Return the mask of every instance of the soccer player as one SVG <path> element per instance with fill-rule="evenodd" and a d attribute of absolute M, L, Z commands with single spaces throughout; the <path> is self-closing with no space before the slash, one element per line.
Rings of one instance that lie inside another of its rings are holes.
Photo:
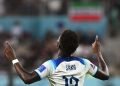
<path fill-rule="evenodd" d="M 13 48 L 11 46 L 9 42 L 5 42 L 5 48 L 4 52 L 7 58 L 12 62 L 14 67 L 15 67 L 16 71 L 21 79 L 27 84 L 31 84 L 32 83 L 40 80 L 47 77 L 51 85 L 52 86 L 83 86 L 84 82 L 84 81 L 86 74 L 89 74 L 96 78 L 103 80 L 108 80 L 109 78 L 109 73 L 108 68 L 105 62 L 101 53 L 100 44 L 97 36 L 95 40 L 95 41 L 92 45 L 93 50 L 94 52 L 97 56 L 99 63 L 99 67 L 96 66 L 88 60 L 83 58 L 71 56 L 71 54 L 75 51 L 78 46 L 78 38 L 75 32 L 74 32 L 70 30 L 65 30 L 61 35 L 59 38 L 58 44 L 59 50 L 59 56 L 58 58 L 49 60 L 44 63 L 38 68 L 35 71 L 31 72 L 27 72 L 20 64 L 17 58 Z"/>

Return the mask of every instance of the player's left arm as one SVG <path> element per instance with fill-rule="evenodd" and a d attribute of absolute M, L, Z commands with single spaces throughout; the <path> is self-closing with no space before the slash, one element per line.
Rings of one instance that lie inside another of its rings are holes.
<path fill-rule="evenodd" d="M 105 61 L 104 60 L 103 56 L 102 55 L 100 47 L 100 43 L 97 36 L 96 37 L 95 41 L 92 45 L 92 47 L 94 52 L 97 56 L 99 64 L 99 68 L 98 66 L 96 73 L 95 72 L 94 77 L 102 80 L 108 80 L 109 78 L 109 72 L 108 67 Z M 93 67 L 94 69 L 94 64 Z M 92 64 L 90 65 L 92 66 Z M 90 68 L 92 69 L 92 67 Z"/>
<path fill-rule="evenodd" d="M 16 55 L 14 50 L 11 46 L 9 42 L 5 42 L 5 46 L 4 53 L 7 58 L 9 61 L 13 62 L 14 65 L 12 66 L 14 66 L 16 71 L 19 76 L 24 82 L 26 84 L 30 84 L 37 81 L 41 79 L 39 76 L 39 74 L 35 71 L 31 72 L 27 72 L 21 65 L 16 58 Z M 14 63 L 13 61 L 14 59 Z"/>
<path fill-rule="evenodd" d="M 103 80 L 108 80 L 109 78 L 109 71 L 105 61 L 104 61 L 103 57 L 101 53 L 98 53 L 97 55 L 99 63 L 99 66 L 97 71 L 95 75 L 93 76 L 96 78 Z"/>

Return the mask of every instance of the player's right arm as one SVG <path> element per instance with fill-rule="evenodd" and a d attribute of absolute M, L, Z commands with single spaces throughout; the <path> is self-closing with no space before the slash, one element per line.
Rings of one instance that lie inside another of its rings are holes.
<path fill-rule="evenodd" d="M 48 71 L 45 70 L 48 70 L 44 68 L 43 70 L 43 66 L 41 66 L 37 69 L 35 69 L 37 70 L 32 72 L 28 72 L 21 66 L 22 65 L 18 62 L 14 64 L 15 69 L 20 78 L 24 81 L 25 84 L 30 84 L 37 81 L 41 79 L 40 74 L 42 77 L 42 78 L 47 76 L 48 75 Z M 5 46 L 4 53 L 8 60 L 12 62 L 12 61 L 16 59 L 16 55 L 14 51 L 9 42 L 5 42 Z M 42 73 L 39 72 L 42 70 Z"/>

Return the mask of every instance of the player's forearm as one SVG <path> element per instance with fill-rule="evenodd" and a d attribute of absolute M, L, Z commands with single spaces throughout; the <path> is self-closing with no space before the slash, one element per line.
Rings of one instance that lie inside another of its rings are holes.
<path fill-rule="evenodd" d="M 100 52 L 98 53 L 97 54 L 97 55 L 99 63 L 99 67 L 105 74 L 109 76 L 109 72 L 106 62 L 104 60 L 101 52 Z"/>
<path fill-rule="evenodd" d="M 22 66 L 18 63 L 17 63 L 15 64 L 14 65 L 14 66 L 16 70 L 16 71 L 19 76 L 24 82 L 26 84 L 30 84 L 38 80 L 38 76 L 37 79 L 35 75 L 33 71 L 33 73 L 30 73 L 24 70 Z"/>
<path fill-rule="evenodd" d="M 16 59 L 16 55 L 14 50 L 11 45 L 7 40 L 5 43 L 5 47 L 4 52 L 5 56 L 11 61 L 12 61 L 13 64 L 18 74 L 25 83 L 28 84 L 32 83 L 39 80 L 41 78 L 35 73 L 37 72 L 28 73 L 30 72 L 25 71 L 21 65 L 20 65 L 18 60 Z"/>

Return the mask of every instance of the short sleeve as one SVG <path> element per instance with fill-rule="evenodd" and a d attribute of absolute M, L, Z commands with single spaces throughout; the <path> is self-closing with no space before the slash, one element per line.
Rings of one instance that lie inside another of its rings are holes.
<path fill-rule="evenodd" d="M 88 72 L 87 73 L 93 76 L 95 75 L 98 69 L 98 67 L 88 60 L 87 59 L 85 60 L 88 70 Z"/>
<path fill-rule="evenodd" d="M 45 61 L 47 62 L 43 63 L 40 67 L 35 70 L 35 72 L 39 75 L 41 79 L 46 77 L 50 75 L 50 61 Z"/>

